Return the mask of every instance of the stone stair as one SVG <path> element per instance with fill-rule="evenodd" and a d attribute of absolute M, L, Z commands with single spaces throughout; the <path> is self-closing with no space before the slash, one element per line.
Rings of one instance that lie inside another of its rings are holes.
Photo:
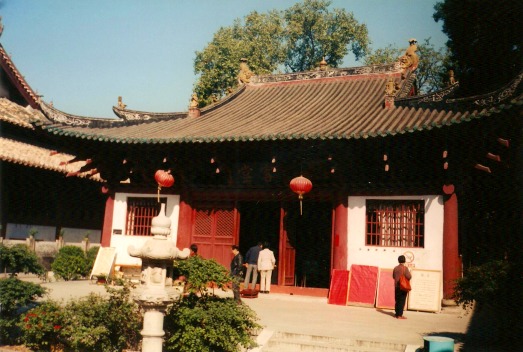
<path fill-rule="evenodd" d="M 344 339 L 322 336 L 317 336 L 283 332 L 275 332 L 260 350 L 263 352 L 281 352 L 316 351 L 320 352 L 324 351 L 335 352 L 404 352 L 407 346 L 399 343 L 368 341 L 357 339 L 348 338 Z"/>

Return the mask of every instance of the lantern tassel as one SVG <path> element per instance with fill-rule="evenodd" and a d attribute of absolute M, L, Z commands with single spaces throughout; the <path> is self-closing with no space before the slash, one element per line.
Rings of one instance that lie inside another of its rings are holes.
<path fill-rule="evenodd" d="M 299 195 L 300 205 L 300 217 L 302 214 L 302 205 L 303 195 L 301 194 Z"/>
<path fill-rule="evenodd" d="M 157 200 L 159 204 L 160 201 L 160 196 L 161 186 L 159 185 L 157 189 Z"/>

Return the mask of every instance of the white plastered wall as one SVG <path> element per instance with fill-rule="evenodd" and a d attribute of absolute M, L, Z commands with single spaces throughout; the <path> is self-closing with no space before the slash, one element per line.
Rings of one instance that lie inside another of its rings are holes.
<path fill-rule="evenodd" d="M 129 256 L 127 249 L 130 245 L 140 249 L 146 241 L 152 237 L 146 236 L 129 236 L 125 235 L 126 225 L 127 200 L 129 197 L 154 198 L 158 196 L 154 194 L 126 193 L 116 193 L 115 195 L 111 241 L 110 246 L 116 248 L 116 261 L 115 265 L 126 266 L 141 266 L 141 259 Z M 170 240 L 176 243 L 179 218 L 179 213 L 180 195 L 162 195 L 162 198 L 167 198 L 166 211 L 166 216 L 171 219 L 171 227 Z M 122 234 L 115 234 L 120 231 Z"/>
<path fill-rule="evenodd" d="M 443 232 L 444 206 L 442 197 L 433 195 L 420 196 L 384 197 L 379 196 L 375 197 L 354 197 L 350 196 L 348 200 L 348 239 L 347 243 L 348 263 L 348 271 L 352 264 L 375 266 L 382 268 L 392 268 L 398 264 L 397 259 L 399 255 L 406 255 L 409 267 L 426 270 L 442 270 L 443 258 Z M 366 199 L 409 200 L 423 200 L 425 205 L 425 219 L 424 248 L 385 247 L 369 246 L 365 246 L 366 206 Z"/>

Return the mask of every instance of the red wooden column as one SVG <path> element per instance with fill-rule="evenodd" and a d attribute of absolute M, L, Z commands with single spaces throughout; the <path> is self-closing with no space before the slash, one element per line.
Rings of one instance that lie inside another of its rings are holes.
<path fill-rule="evenodd" d="M 451 299 L 454 291 L 455 280 L 461 277 L 462 267 L 458 249 L 458 203 L 453 184 L 443 186 L 443 192 L 445 193 L 444 210 L 443 241 L 443 289 L 444 299 Z"/>
<path fill-rule="evenodd" d="M 180 205 L 178 225 L 177 244 L 176 244 L 178 248 L 187 248 L 191 245 L 192 227 L 192 212 L 193 210 L 190 204 L 183 200 L 180 200 Z"/>
<path fill-rule="evenodd" d="M 110 193 L 112 194 L 108 194 L 105 207 L 104 219 L 102 232 L 101 239 L 101 247 L 109 247 L 110 245 L 112 233 L 113 216 L 114 210 L 114 193 Z"/>
<path fill-rule="evenodd" d="M 348 255 L 347 251 L 348 235 L 348 199 L 344 199 L 337 204 L 334 211 L 333 228 L 332 253 L 331 269 L 347 270 Z"/>

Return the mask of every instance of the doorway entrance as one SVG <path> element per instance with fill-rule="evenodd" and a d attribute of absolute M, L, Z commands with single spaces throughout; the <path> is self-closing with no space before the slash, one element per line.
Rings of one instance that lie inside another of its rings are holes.
<path fill-rule="evenodd" d="M 307 202 L 301 216 L 298 202 L 287 203 L 273 202 L 254 202 L 246 201 L 238 203 L 238 210 L 240 214 L 240 226 L 239 243 L 241 253 L 245 254 L 250 247 L 256 245 L 258 241 L 264 242 L 268 241 L 277 261 L 277 265 L 272 276 L 273 284 L 321 288 L 328 288 L 330 283 L 332 227 L 332 217 L 333 211 L 331 202 Z"/>
<path fill-rule="evenodd" d="M 290 203 L 286 208 L 284 220 L 284 224 L 290 244 L 294 247 L 296 252 L 295 275 L 295 285 L 304 287 L 329 288 L 330 282 L 332 235 L 333 208 L 331 202 L 311 202 L 303 205 L 303 212 L 301 215 L 298 203 Z"/>
<path fill-rule="evenodd" d="M 269 242 L 269 248 L 274 252 L 277 262 L 277 266 L 273 272 L 272 277 L 272 283 L 277 284 L 278 274 L 279 247 L 278 249 L 280 226 L 280 202 L 274 202 L 244 201 L 238 203 L 238 208 L 240 215 L 240 230 L 239 241 L 240 251 L 244 256 L 249 248 L 255 245 L 259 242 Z"/>

